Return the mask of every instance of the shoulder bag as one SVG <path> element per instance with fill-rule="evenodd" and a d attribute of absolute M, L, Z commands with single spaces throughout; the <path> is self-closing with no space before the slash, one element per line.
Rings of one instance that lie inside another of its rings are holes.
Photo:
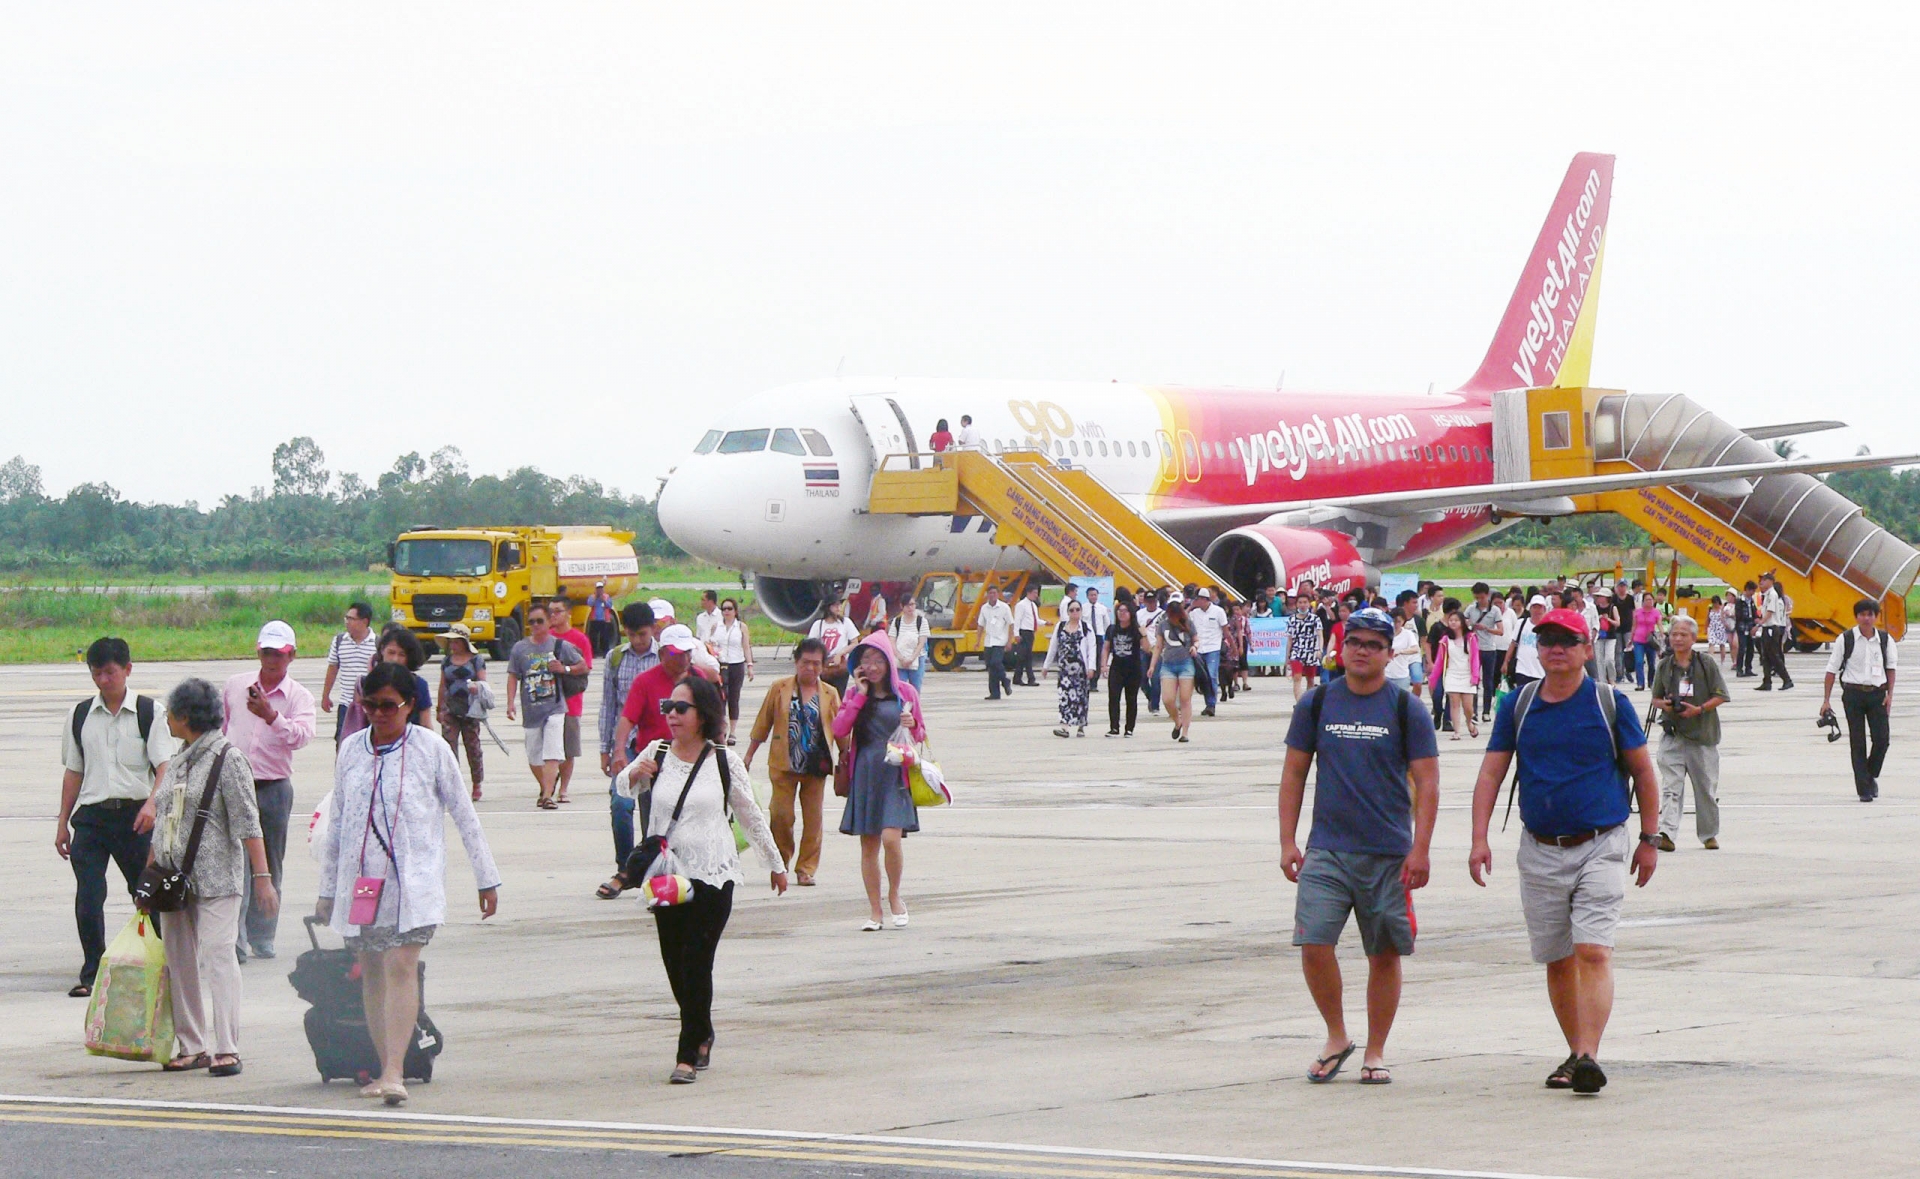
<path fill-rule="evenodd" d="M 190 875 L 218 787 L 227 753 L 231 750 L 229 745 L 216 756 L 200 801 L 181 864 L 175 869 L 164 868 L 157 859 L 144 867 L 134 888 L 133 898 L 137 908 L 148 913 L 183 911 L 193 898 Z"/>

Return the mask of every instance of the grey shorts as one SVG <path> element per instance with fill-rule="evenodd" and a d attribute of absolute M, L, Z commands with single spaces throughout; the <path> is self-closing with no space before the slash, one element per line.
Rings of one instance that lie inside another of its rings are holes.
<path fill-rule="evenodd" d="M 1297 884 L 1294 945 L 1337 945 L 1350 912 L 1359 926 L 1364 952 L 1370 956 L 1390 950 L 1402 955 L 1413 954 L 1417 925 L 1410 894 L 1400 880 L 1405 857 L 1308 848 Z"/>
<path fill-rule="evenodd" d="M 563 740 L 564 756 L 566 760 L 577 759 L 581 754 L 581 734 L 580 717 L 568 714 L 565 718 L 563 729 Z"/>
<path fill-rule="evenodd" d="M 1573 954 L 1576 943 L 1611 947 L 1626 895 L 1628 866 L 1635 839 L 1624 824 L 1580 846 L 1564 848 L 1542 843 L 1523 831 L 1517 857 L 1521 894 L 1533 960 L 1538 963 L 1556 962 Z"/>
<path fill-rule="evenodd" d="M 348 949 L 361 953 L 380 953 L 404 945 L 427 946 L 437 926 L 423 926 L 402 932 L 391 926 L 362 927 L 363 931 L 359 936 L 349 936 L 344 939 Z"/>

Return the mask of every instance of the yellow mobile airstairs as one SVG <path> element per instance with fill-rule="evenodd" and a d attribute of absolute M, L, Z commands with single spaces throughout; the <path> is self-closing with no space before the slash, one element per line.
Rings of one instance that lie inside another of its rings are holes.
<path fill-rule="evenodd" d="M 1881 602 L 1883 624 L 1897 639 L 1905 634 L 1907 593 L 1920 573 L 1920 553 L 1865 517 L 1863 509 L 1810 474 L 1791 472 L 1754 478 L 1638 488 L 1571 497 L 1574 512 L 1612 511 L 1636 523 L 1736 589 L 1770 571 L 1792 601 L 1796 640 L 1806 644 L 1829 641 L 1854 624 L 1853 604 L 1863 596 Z M 1777 457 L 1768 447 L 1681 395 L 1636 395 L 1595 388 L 1547 388 L 1494 394 L 1495 482 L 1507 483 L 1642 471 L 1765 463 Z"/>
<path fill-rule="evenodd" d="M 1083 469 L 1059 466 L 1043 452 L 1014 450 L 997 455 L 971 450 L 950 450 L 929 456 L 887 455 L 872 477 L 868 510 L 877 514 L 930 515 L 970 514 L 983 516 L 995 523 L 995 544 L 1023 548 L 1057 578 L 1112 576 L 1116 585 L 1131 588 L 1214 584 L 1222 580 L 1184 548 Z"/>

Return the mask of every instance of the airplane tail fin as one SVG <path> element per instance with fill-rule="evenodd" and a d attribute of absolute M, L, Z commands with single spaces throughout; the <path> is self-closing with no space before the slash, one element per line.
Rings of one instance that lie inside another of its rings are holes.
<path fill-rule="evenodd" d="M 1614 156 L 1582 152 L 1573 159 L 1482 364 L 1460 391 L 1486 393 L 1507 389 L 1556 386 L 1575 387 L 1588 383 Z"/>

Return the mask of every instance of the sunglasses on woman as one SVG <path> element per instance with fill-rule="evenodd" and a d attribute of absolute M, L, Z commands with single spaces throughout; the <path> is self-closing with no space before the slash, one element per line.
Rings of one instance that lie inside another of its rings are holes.
<path fill-rule="evenodd" d="M 374 699 L 364 701 L 362 705 L 364 711 L 374 714 L 384 715 L 408 709 L 409 704 L 399 701 Z"/>
<path fill-rule="evenodd" d="M 688 713 L 695 709 L 695 704 L 689 701 L 680 701 L 668 699 L 664 699 L 658 702 L 660 711 L 663 716 Z"/>

